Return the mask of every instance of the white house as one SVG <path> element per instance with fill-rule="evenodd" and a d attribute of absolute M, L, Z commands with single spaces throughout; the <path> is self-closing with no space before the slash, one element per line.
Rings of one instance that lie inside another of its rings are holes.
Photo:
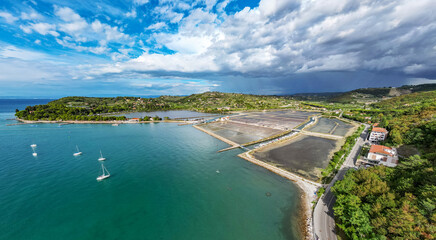
<path fill-rule="evenodd" d="M 372 131 L 371 132 L 369 137 L 369 141 L 373 142 L 384 141 L 386 138 L 388 134 L 388 131 L 384 128 L 377 127 L 373 127 Z"/>
<path fill-rule="evenodd" d="M 366 160 L 372 163 L 384 165 L 389 167 L 393 167 L 397 166 L 398 162 L 398 156 L 396 150 L 392 148 L 381 145 L 372 145 L 367 156 Z"/>

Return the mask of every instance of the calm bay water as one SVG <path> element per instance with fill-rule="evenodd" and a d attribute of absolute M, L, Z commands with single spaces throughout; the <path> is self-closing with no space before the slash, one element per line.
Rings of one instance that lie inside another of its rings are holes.
<path fill-rule="evenodd" d="M 171 111 L 163 111 L 143 112 L 136 112 L 132 113 L 118 114 L 114 116 L 125 116 L 128 118 L 142 118 L 146 116 L 154 117 L 155 116 L 162 117 L 160 118 L 168 117 L 172 119 L 177 118 L 190 118 L 203 117 L 207 117 L 220 116 L 216 114 L 214 114 L 204 113 L 192 111 L 182 110 L 175 110 Z"/>
<path fill-rule="evenodd" d="M 295 218 L 299 196 L 297 188 L 290 182 L 259 167 L 236 157 L 237 151 L 215 153 L 228 145 L 190 126 L 165 123 L 143 124 L 127 124 L 116 127 L 103 124 L 69 125 L 45 124 L 5 126 L 16 121 L 5 120 L 12 117 L 15 108 L 23 109 L 26 105 L 43 104 L 30 99 L 26 103 L 0 99 L 0 239 L 94 239 L 98 238 L 113 239 L 184 239 L 188 240 L 201 239 L 260 239 L 299 239 L 295 226 Z M 104 163 L 112 176 L 101 182 L 96 182 L 101 166 L 98 160 L 100 148 L 107 159 Z M 32 157 L 31 143 L 39 144 L 36 149 L 38 157 Z M 77 144 L 82 152 L 82 156 L 72 157 Z"/>

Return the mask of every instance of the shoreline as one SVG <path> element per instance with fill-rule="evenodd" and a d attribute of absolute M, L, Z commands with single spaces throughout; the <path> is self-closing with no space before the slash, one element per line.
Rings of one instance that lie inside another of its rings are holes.
<path fill-rule="evenodd" d="M 312 224 L 313 220 L 311 203 L 317 199 L 316 194 L 317 190 L 323 185 L 312 181 L 293 173 L 257 159 L 249 153 L 255 150 L 249 150 L 236 156 L 266 169 L 276 174 L 293 182 L 297 187 L 300 193 L 300 199 L 297 216 L 300 220 L 296 226 L 299 230 L 304 239 L 312 239 L 313 235 L 313 228 Z M 17 118 L 16 120 L 24 124 L 50 123 L 53 124 L 127 124 L 150 123 L 157 123 L 161 122 L 166 123 L 180 123 L 193 124 L 188 121 L 174 120 L 146 121 L 119 121 L 115 120 L 111 121 L 90 121 L 70 120 L 60 121 L 38 120 L 36 121 L 20 119 Z M 193 127 L 209 135 L 230 145 L 235 148 L 241 146 L 241 145 L 207 130 L 203 128 L 199 125 L 193 125 Z M 292 139 L 302 134 L 296 134 L 296 136 L 292 136 Z"/>
<path fill-rule="evenodd" d="M 298 217 L 304 221 L 304 225 L 300 223 L 298 227 L 299 227 L 304 238 L 308 240 L 313 238 L 312 237 L 313 228 L 312 223 L 312 202 L 316 200 L 316 192 L 321 186 L 321 184 L 316 183 L 292 173 L 257 159 L 250 154 L 251 151 L 246 152 L 238 155 L 237 156 L 250 162 L 266 169 L 272 172 L 293 182 L 297 186 L 301 193 L 300 201 L 300 207 L 299 211 L 302 216 Z"/>
<path fill-rule="evenodd" d="M 45 123 L 58 124 L 110 124 L 128 124 L 149 123 L 158 123 L 162 122 L 169 123 L 188 123 L 190 122 L 179 120 L 167 120 L 147 121 L 120 121 L 116 120 L 112 121 L 91 121 L 71 120 L 59 121 L 39 120 L 34 121 L 32 120 L 17 119 L 14 120 L 16 120 L 22 123 L 27 124 Z"/>
<path fill-rule="evenodd" d="M 298 218 L 302 220 L 297 226 L 304 239 L 309 240 L 313 238 L 312 203 L 314 200 L 315 202 L 317 198 L 316 194 L 315 194 L 322 185 L 322 184 L 311 181 L 298 175 L 265 162 L 261 161 L 257 159 L 250 153 L 256 150 L 252 150 L 236 155 L 243 159 L 266 169 L 278 175 L 291 181 L 296 185 L 299 190 L 300 194 L 300 200 L 298 212 Z M 203 128 L 197 125 L 193 125 L 193 127 L 230 145 L 236 147 L 241 146 L 225 138 Z M 296 134 L 297 137 L 302 134 Z M 295 136 L 292 136 L 291 139 L 295 138 Z M 304 221 L 304 224 L 300 223 Z"/>

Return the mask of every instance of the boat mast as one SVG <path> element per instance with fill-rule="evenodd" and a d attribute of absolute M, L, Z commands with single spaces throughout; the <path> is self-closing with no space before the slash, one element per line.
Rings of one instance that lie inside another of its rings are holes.
<path fill-rule="evenodd" d="M 104 170 L 108 173 L 106 174 L 110 175 L 109 171 L 104 167 Z"/>

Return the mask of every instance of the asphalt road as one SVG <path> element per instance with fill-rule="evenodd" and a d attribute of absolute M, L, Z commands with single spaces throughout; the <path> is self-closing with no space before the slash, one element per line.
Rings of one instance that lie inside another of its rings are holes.
<path fill-rule="evenodd" d="M 314 210 L 313 217 L 314 221 L 313 223 L 314 235 L 315 239 L 326 240 L 336 240 L 335 223 L 334 219 L 333 208 L 335 201 L 335 196 L 330 190 L 336 181 L 343 179 L 348 169 L 355 167 L 355 162 L 359 153 L 361 148 L 365 142 L 367 136 L 369 125 L 365 125 L 365 128 L 349 155 L 334 178 L 331 182 L 326 188 L 326 190 L 324 194 L 318 202 Z"/>

